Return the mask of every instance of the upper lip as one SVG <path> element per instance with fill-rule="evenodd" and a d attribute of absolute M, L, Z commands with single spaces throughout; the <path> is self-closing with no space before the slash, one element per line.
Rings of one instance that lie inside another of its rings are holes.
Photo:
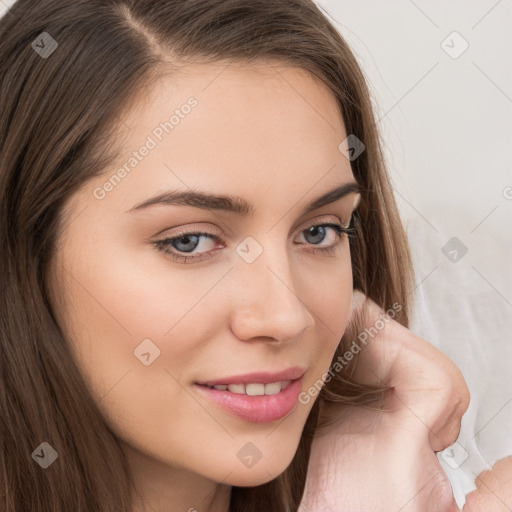
<path fill-rule="evenodd" d="M 265 384 L 288 380 L 295 380 L 301 377 L 306 372 L 303 368 L 296 366 L 278 372 L 272 373 L 263 371 L 261 372 L 254 372 L 242 375 L 224 377 L 219 379 L 203 381 L 198 381 L 197 384 L 210 386 L 221 385 L 257 383 L 261 383 Z"/>

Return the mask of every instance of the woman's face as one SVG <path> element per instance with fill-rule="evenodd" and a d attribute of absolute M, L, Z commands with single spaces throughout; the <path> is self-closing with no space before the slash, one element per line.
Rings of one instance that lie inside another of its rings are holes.
<path fill-rule="evenodd" d="M 344 233 L 339 240 L 334 225 L 348 225 L 359 195 L 353 192 L 319 206 L 314 200 L 354 180 L 349 161 L 338 148 L 346 136 L 336 102 L 326 87 L 302 70 L 259 64 L 244 69 L 213 64 L 184 67 L 177 75 L 165 77 L 151 87 L 123 117 L 119 132 L 124 136 L 119 160 L 102 175 L 89 182 L 66 203 L 65 229 L 59 243 L 55 271 L 63 290 L 58 314 L 98 406 L 132 459 L 154 477 L 163 468 L 229 485 L 254 486 L 269 481 L 286 469 L 296 452 L 301 433 L 316 396 L 304 405 L 296 396 L 312 387 L 325 374 L 349 320 L 353 287 L 349 241 Z M 170 194 L 191 194 L 187 204 L 184 198 L 137 207 L 149 199 Z M 197 383 L 220 383 L 221 389 L 211 390 Z M 194 192 L 223 199 L 192 198 Z"/>

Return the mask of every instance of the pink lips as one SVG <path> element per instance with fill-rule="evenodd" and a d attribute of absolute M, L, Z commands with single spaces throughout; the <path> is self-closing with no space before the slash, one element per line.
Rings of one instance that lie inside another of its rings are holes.
<path fill-rule="evenodd" d="M 300 367 L 296 366 L 275 373 L 265 372 L 255 372 L 243 375 L 221 378 L 216 380 L 200 381 L 197 384 L 204 385 L 210 385 L 208 386 L 221 385 L 255 383 L 261 383 L 265 384 L 279 381 L 290 380 L 294 380 L 300 378 L 306 371 Z"/>
<path fill-rule="evenodd" d="M 302 377 L 306 371 L 299 367 L 294 367 L 277 373 L 261 372 L 195 383 L 195 388 L 201 393 L 213 401 L 219 406 L 228 412 L 253 423 L 265 423 L 278 420 L 290 413 L 297 401 L 301 389 Z M 204 386 L 256 383 L 266 384 L 287 380 L 291 381 L 289 385 L 278 393 L 273 395 L 266 395 L 252 396 L 234 393 L 227 390 L 218 390 Z"/>

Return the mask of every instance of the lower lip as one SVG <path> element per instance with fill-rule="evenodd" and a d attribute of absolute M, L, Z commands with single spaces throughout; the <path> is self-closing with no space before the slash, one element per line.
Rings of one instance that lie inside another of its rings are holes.
<path fill-rule="evenodd" d="M 274 395 L 267 395 L 251 396 L 243 394 L 238 394 L 227 391 L 218 390 L 201 386 L 196 384 L 195 387 L 197 388 L 221 407 L 231 413 L 247 421 L 255 423 L 266 423 L 278 420 L 290 413 L 296 404 L 301 387 L 302 377 L 291 382 L 286 389 Z"/>

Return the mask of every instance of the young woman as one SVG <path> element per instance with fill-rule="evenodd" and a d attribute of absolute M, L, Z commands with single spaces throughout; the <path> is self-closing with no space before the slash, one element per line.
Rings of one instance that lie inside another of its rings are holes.
<path fill-rule="evenodd" d="M 385 169 L 366 84 L 351 50 L 314 3 L 307 0 L 19 0 L 0 21 L 1 47 L 0 153 L 1 341 L 1 509 L 12 511 L 119 511 L 278 512 L 334 510 L 454 510 L 450 486 L 434 454 L 456 440 L 461 417 L 468 404 L 467 387 L 453 363 L 407 328 L 413 279 L 408 245 Z"/>

